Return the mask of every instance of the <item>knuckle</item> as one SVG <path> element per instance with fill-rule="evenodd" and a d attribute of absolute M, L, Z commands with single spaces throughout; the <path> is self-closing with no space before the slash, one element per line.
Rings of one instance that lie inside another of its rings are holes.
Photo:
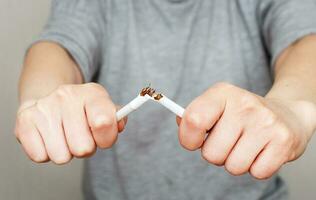
<path fill-rule="evenodd" d="M 257 166 L 252 166 L 250 170 L 250 174 L 257 179 L 259 179 L 260 180 L 269 178 L 271 175 L 272 174 L 270 169 L 268 167 L 260 166 L 261 167 Z"/>
<path fill-rule="evenodd" d="M 235 86 L 227 82 L 219 82 L 215 84 L 214 84 L 213 88 L 222 89 L 230 89 L 234 87 Z"/>
<path fill-rule="evenodd" d="M 216 83 L 207 89 L 207 93 L 219 93 L 226 92 L 232 90 L 236 88 L 235 86 L 229 83 L 225 82 L 218 82 Z"/>
<path fill-rule="evenodd" d="M 79 157 L 84 157 L 89 156 L 95 152 L 95 145 L 91 144 L 85 144 L 81 145 L 73 149 L 72 154 L 75 156 L 81 158 Z"/>
<path fill-rule="evenodd" d="M 254 95 L 248 94 L 242 94 L 240 98 L 240 104 L 241 108 L 245 109 L 249 108 L 251 109 L 258 108 L 260 104 L 261 105 L 258 99 Z"/>
<path fill-rule="evenodd" d="M 238 106 L 237 107 L 237 111 L 240 116 L 246 117 L 253 113 L 258 112 L 256 111 L 260 110 L 260 106 L 261 106 L 259 101 L 254 96 L 246 94 L 247 95 L 242 95 L 239 100 Z"/>
<path fill-rule="evenodd" d="M 278 124 L 279 120 L 278 116 L 272 111 L 269 109 L 264 107 L 260 109 L 259 114 L 262 117 L 260 117 L 264 123 L 265 125 L 265 127 L 270 127 L 274 126 Z"/>
<path fill-rule="evenodd" d="M 46 97 L 38 100 L 38 101 L 36 105 L 37 110 L 42 111 L 40 112 L 51 110 L 54 104 L 55 100 L 55 98 L 50 97 L 52 96 L 48 96 Z"/>
<path fill-rule="evenodd" d="M 58 98 L 60 100 L 68 97 L 73 95 L 73 93 L 74 85 L 60 85 L 54 93 L 57 99 Z"/>
<path fill-rule="evenodd" d="M 239 117 L 242 119 L 248 117 L 249 117 L 249 115 L 255 112 L 256 108 L 252 106 L 248 105 L 249 106 L 241 106 L 238 112 L 237 112 Z"/>
<path fill-rule="evenodd" d="M 293 140 L 294 140 L 293 136 L 289 131 L 285 130 L 279 129 L 279 131 L 277 135 L 279 143 L 282 144 L 290 144 L 288 145 L 292 144 Z"/>
<path fill-rule="evenodd" d="M 42 110 L 47 108 L 48 106 L 49 108 L 47 98 L 41 98 L 43 99 L 39 99 L 36 105 L 36 107 L 38 110 Z"/>
<path fill-rule="evenodd" d="M 14 131 L 14 134 L 17 140 L 20 141 L 20 138 L 22 134 L 28 134 L 28 129 L 26 129 L 26 126 L 33 121 L 34 117 L 34 113 L 33 112 L 29 110 L 24 110 L 26 111 L 23 111 L 17 115 Z"/>
<path fill-rule="evenodd" d="M 29 110 L 25 110 L 19 113 L 17 117 L 17 123 L 20 124 L 24 123 L 24 122 L 32 120 L 33 118 L 34 113 L 30 110 L 28 109 Z"/>
<path fill-rule="evenodd" d="M 248 170 L 241 166 L 238 162 L 234 162 L 228 161 L 225 164 L 225 169 L 231 174 L 235 176 L 241 175 L 247 172 L 247 171 Z"/>
<path fill-rule="evenodd" d="M 71 90 L 74 86 L 75 85 L 69 84 L 61 84 L 63 85 L 59 85 L 57 89 L 57 91 L 67 91 Z"/>
<path fill-rule="evenodd" d="M 59 115 L 59 106 L 60 106 L 58 101 L 54 101 L 57 99 L 50 97 L 46 97 L 44 98 L 39 100 L 37 104 L 36 105 L 36 109 L 34 114 L 38 115 L 36 116 L 37 119 L 41 118 L 43 120 L 51 121 L 49 120 Z"/>
<path fill-rule="evenodd" d="M 30 157 L 30 158 L 33 162 L 40 163 L 47 162 L 48 160 L 47 155 L 43 154 L 36 154 Z"/>
<path fill-rule="evenodd" d="M 116 119 L 115 121 L 114 117 L 110 117 L 110 116 L 105 115 L 103 116 L 97 117 L 96 119 L 92 121 L 91 127 L 92 131 L 100 130 L 110 128 L 115 124 L 116 124 Z"/>
<path fill-rule="evenodd" d="M 72 158 L 70 154 L 64 154 L 64 155 L 56 157 L 52 159 L 53 162 L 58 165 L 62 165 L 67 163 L 70 162 L 70 161 Z"/>
<path fill-rule="evenodd" d="M 33 122 L 35 113 L 31 112 L 33 111 L 25 110 L 17 115 L 14 131 L 15 136 L 16 136 L 18 139 L 20 135 L 25 132 L 27 133 L 27 129 L 25 129 L 25 125 L 26 125 Z"/>
<path fill-rule="evenodd" d="M 192 111 L 188 111 L 185 116 L 184 119 L 184 120 L 187 124 L 188 125 L 192 127 L 200 129 L 205 129 L 206 131 L 207 127 L 207 124 L 205 120 L 206 118 L 200 113 L 199 113 Z"/>
<path fill-rule="evenodd" d="M 204 148 L 202 148 L 201 151 L 201 155 L 203 159 L 210 163 L 218 166 L 222 166 L 224 164 L 225 160 L 222 156 L 217 153 L 212 152 L 211 150 L 207 150 Z"/>
<path fill-rule="evenodd" d="M 102 85 L 101 85 L 97 83 L 91 82 L 89 83 L 85 83 L 84 86 L 85 87 L 98 93 L 98 94 L 102 94 L 103 95 L 108 96 L 108 94 Z"/>

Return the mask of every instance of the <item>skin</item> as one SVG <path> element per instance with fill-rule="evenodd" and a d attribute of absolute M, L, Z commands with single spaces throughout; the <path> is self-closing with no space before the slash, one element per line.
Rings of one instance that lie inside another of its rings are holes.
<path fill-rule="evenodd" d="M 179 130 L 179 140 L 183 147 L 189 150 L 201 149 L 201 155 L 207 162 L 220 166 L 224 166 L 227 171 L 233 175 L 241 175 L 248 172 L 257 179 L 265 179 L 271 177 L 283 164 L 296 159 L 303 153 L 316 128 L 316 81 L 313 77 L 316 72 L 316 36 L 307 36 L 286 49 L 277 60 L 274 70 L 275 74 L 275 80 L 273 86 L 266 96 L 262 97 L 248 91 L 226 83 L 219 83 L 211 87 L 200 96 L 193 100 L 187 107 L 182 120 L 178 118 Z M 210 130 L 207 135 L 206 130 Z"/>
<path fill-rule="evenodd" d="M 222 166 L 230 173 L 234 175 L 240 175 L 248 172 L 256 178 L 261 179 L 271 177 L 284 163 L 297 159 L 304 151 L 316 128 L 316 80 L 314 76 L 316 72 L 316 36 L 307 36 L 285 49 L 278 58 L 274 67 L 275 79 L 273 86 L 266 96 L 262 97 L 250 92 L 227 83 L 219 83 L 212 86 L 190 103 L 186 109 L 182 119 L 177 118 L 179 129 L 179 141 L 184 148 L 190 150 L 200 150 L 203 158 L 211 164 Z M 42 42 L 33 46 L 27 54 L 20 82 L 20 106 L 17 116 L 15 133 L 17 138 L 21 143 L 27 155 L 35 162 L 46 162 L 50 160 L 57 164 L 63 164 L 69 162 L 73 156 L 78 157 L 91 156 L 95 151 L 96 147 L 109 148 L 115 143 L 118 133 L 123 130 L 126 123 L 126 119 L 116 123 L 115 114 L 117 108 L 103 87 L 94 83 L 83 84 L 84 80 L 76 64 L 63 48 L 54 43 Z"/>
<path fill-rule="evenodd" d="M 102 148 L 109 148 L 115 143 L 118 133 L 122 131 L 126 123 L 126 118 L 117 123 L 115 114 L 118 107 L 111 100 L 107 92 L 101 85 L 94 83 L 89 83 L 83 84 L 83 79 L 80 71 L 76 64 L 66 51 L 58 45 L 53 43 L 43 42 L 35 45 L 28 51 L 25 61 L 23 70 L 21 75 L 19 88 L 20 94 L 20 105 L 17 114 L 15 133 L 18 140 L 31 160 L 39 163 L 46 162 L 50 160 L 57 164 L 63 164 L 69 162 L 74 156 L 79 158 L 93 155 L 97 147 Z"/>

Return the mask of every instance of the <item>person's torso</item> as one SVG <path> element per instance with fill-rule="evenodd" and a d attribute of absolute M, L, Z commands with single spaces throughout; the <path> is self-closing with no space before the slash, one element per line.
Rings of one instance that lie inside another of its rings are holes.
<path fill-rule="evenodd" d="M 204 0 L 173 0 L 116 1 L 105 1 L 105 11 L 106 33 L 104 37 L 102 65 L 99 72 L 98 81 L 105 86 L 116 104 L 124 105 L 134 98 L 142 88 L 149 84 L 169 97 L 184 107 L 214 83 L 225 81 L 259 94 L 264 95 L 271 86 L 272 80 L 270 73 L 269 59 L 264 46 L 256 13 L 256 1 Z M 88 160 L 86 167 L 86 194 L 88 198 L 105 199 L 138 199 L 172 199 L 176 200 L 193 199 L 208 199 L 212 200 L 221 199 L 273 199 L 273 195 L 278 195 L 283 192 L 271 192 L 272 197 L 263 197 L 273 190 L 281 183 L 277 177 L 264 181 L 253 180 L 249 175 L 234 177 L 230 175 L 222 168 L 213 166 L 202 159 L 199 151 L 189 152 L 183 149 L 178 142 L 177 127 L 174 115 L 159 105 L 147 102 L 144 106 L 130 115 L 126 129 L 119 137 L 117 142 L 111 150 L 99 150 L 95 156 Z"/>

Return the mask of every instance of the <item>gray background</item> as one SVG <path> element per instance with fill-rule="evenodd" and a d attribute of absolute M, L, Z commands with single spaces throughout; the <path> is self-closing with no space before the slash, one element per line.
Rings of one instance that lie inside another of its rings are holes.
<path fill-rule="evenodd" d="M 28 160 L 20 147 L 14 138 L 13 131 L 15 116 L 15 111 L 17 107 L 17 96 L 16 92 L 18 76 L 20 71 L 25 50 L 27 46 L 36 36 L 40 31 L 48 15 L 50 3 L 50 0 L 30 0 L 26 1 L 16 0 L 0 0 L 0 65 L 1 69 L 0 74 L 0 96 L 1 94 L 0 114 L 0 199 L 13 200 L 44 200 L 56 199 L 81 200 L 82 196 L 80 188 L 81 180 L 82 161 L 78 160 L 73 160 L 70 164 L 62 166 L 57 166 L 50 164 L 35 164 Z M 315 199 L 316 195 L 315 181 L 316 175 L 316 138 L 314 137 L 309 146 L 305 154 L 298 161 L 286 165 L 281 172 L 289 184 L 291 195 L 291 200 L 300 199 Z"/>

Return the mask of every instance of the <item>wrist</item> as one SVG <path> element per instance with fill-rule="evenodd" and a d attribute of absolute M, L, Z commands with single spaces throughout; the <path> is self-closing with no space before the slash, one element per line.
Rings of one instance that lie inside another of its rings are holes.
<path fill-rule="evenodd" d="M 314 133 L 316 129 L 316 107 L 315 103 L 309 101 L 303 100 L 296 100 L 298 101 L 294 101 L 291 106 L 290 106 L 293 111 L 298 117 L 298 118 L 302 123 L 307 130 L 308 138 L 310 139 Z"/>
<path fill-rule="evenodd" d="M 287 99 L 283 97 L 270 95 L 267 95 L 265 98 L 268 103 L 269 104 L 273 104 L 273 107 L 279 107 L 276 109 L 280 109 L 285 111 L 283 112 L 285 116 L 286 117 L 291 117 L 295 119 L 289 120 L 295 123 L 301 127 L 302 132 L 304 132 L 308 140 L 310 139 L 316 130 L 316 104 L 310 101 L 305 100 L 291 99 Z M 284 109 L 281 108 L 283 107 Z"/>

